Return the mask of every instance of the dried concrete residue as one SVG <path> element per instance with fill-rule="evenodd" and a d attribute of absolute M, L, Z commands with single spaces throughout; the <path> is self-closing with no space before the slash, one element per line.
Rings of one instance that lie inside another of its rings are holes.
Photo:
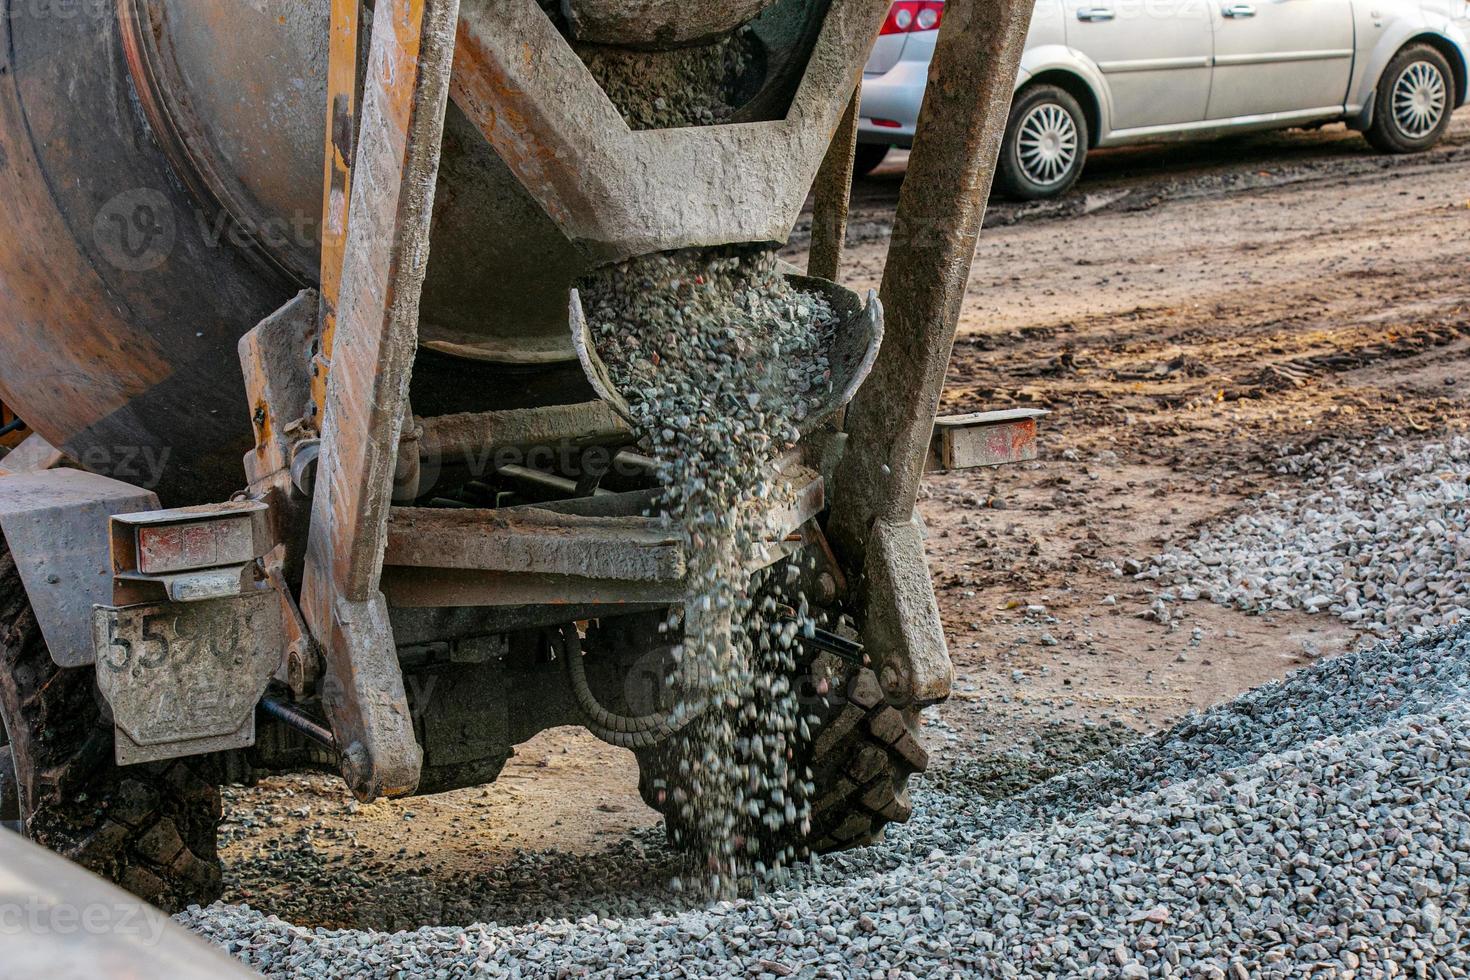
<path fill-rule="evenodd" d="M 728 122 L 753 89 L 751 76 L 761 64 L 759 40 L 747 26 L 711 42 L 660 49 L 651 37 L 648 47 L 631 48 L 572 40 L 560 0 L 539 0 L 540 5 L 570 44 L 632 129 L 651 130 L 713 125 Z"/>
<path fill-rule="evenodd" d="M 603 269 L 580 284 L 595 342 L 616 386 L 632 408 L 635 426 L 657 462 L 664 493 L 659 507 L 686 542 L 692 598 L 669 628 L 683 630 L 674 679 L 680 748 L 670 827 L 705 863 L 706 882 L 714 892 L 728 892 L 741 877 L 784 864 L 795 854 L 788 841 L 804 832 L 810 821 L 811 774 L 790 764 L 810 734 L 792 684 L 799 631 L 812 628 L 804 612 L 783 620 L 772 597 L 756 598 L 759 583 L 748 567 L 773 535 L 768 518 L 792 496 L 772 468 L 777 457 L 799 439 L 798 424 L 824 395 L 831 376 L 824 351 L 837 319 L 826 299 L 801 293 L 780 274 L 772 254 L 718 250 L 648 256 Z M 784 601 L 805 609 L 799 594 Z"/>
<path fill-rule="evenodd" d="M 623 115 L 629 126 L 637 131 L 713 125 L 727 122 L 739 107 L 740 93 L 746 90 L 745 82 L 756 61 L 757 40 L 751 31 L 743 29 L 712 43 L 661 51 L 634 50 L 585 44 L 575 45 L 575 49 L 601 87 Z"/>

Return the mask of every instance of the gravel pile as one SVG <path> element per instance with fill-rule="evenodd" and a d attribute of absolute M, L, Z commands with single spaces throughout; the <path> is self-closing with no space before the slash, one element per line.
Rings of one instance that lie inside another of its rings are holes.
<path fill-rule="evenodd" d="M 1470 438 L 1460 436 L 1407 452 L 1391 444 L 1335 450 L 1293 459 L 1289 466 L 1309 474 L 1300 488 L 1264 494 L 1231 522 L 1205 530 L 1194 542 L 1159 556 L 1136 576 L 1168 586 L 1175 599 L 1208 599 L 1250 612 L 1291 609 L 1327 613 L 1381 637 L 1429 631 L 1470 621 Z"/>
<path fill-rule="evenodd" d="M 396 934 L 308 932 L 242 907 L 219 906 L 182 915 L 183 922 L 268 973 L 304 976 L 453 976 L 479 971 L 496 976 L 1026 976 L 1140 977 L 1371 976 L 1463 976 L 1470 966 L 1470 630 L 1405 640 L 1325 661 L 1000 803 L 985 800 L 986 773 L 959 767 L 927 780 L 915 794 L 916 816 L 880 846 L 821 860 L 756 899 L 690 908 L 669 897 L 661 910 L 628 911 L 628 903 L 605 894 L 568 895 L 561 919 Z M 653 871 L 626 851 L 606 860 L 612 886 Z"/>

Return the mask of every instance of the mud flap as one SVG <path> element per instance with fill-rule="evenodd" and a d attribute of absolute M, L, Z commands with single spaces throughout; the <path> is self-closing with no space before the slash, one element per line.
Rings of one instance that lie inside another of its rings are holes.
<path fill-rule="evenodd" d="M 92 606 L 113 602 L 113 581 L 110 557 L 109 519 L 113 516 L 158 508 L 156 494 L 106 477 L 75 469 L 58 469 L 0 477 L 0 525 L 53 660 L 60 667 L 72 668 L 93 663 Z"/>

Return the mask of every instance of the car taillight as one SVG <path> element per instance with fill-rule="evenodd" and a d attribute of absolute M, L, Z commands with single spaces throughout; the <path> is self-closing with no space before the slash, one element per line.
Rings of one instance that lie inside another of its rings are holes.
<path fill-rule="evenodd" d="M 922 32 L 937 29 L 942 21 L 944 10 L 944 0 L 897 0 L 893 5 L 879 35 L 889 35 Z"/>

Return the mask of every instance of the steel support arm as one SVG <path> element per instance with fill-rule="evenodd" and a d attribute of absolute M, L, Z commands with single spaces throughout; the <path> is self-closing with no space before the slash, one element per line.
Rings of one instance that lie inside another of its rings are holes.
<path fill-rule="evenodd" d="M 881 295 L 888 317 L 888 332 L 877 364 L 846 415 L 849 448 L 838 470 L 829 534 L 842 560 L 868 584 L 862 599 L 870 632 L 902 639 L 889 675 L 891 696 L 923 703 L 946 698 L 952 677 L 937 608 L 927 576 L 920 583 L 904 565 L 925 562 L 920 539 L 913 526 L 914 509 L 965 293 L 1012 100 L 1013 90 L 1034 6 L 1031 0 L 950 0 L 938 39 L 927 91 L 900 200 Z"/>
<path fill-rule="evenodd" d="M 343 774 L 355 794 L 364 799 L 412 793 L 422 767 L 380 584 L 400 432 L 417 338 L 419 302 L 428 259 L 430 227 L 453 57 L 459 0 L 379 0 L 376 6 L 358 139 L 352 167 L 350 206 L 336 314 L 336 323 L 302 596 L 303 612 L 325 654 L 325 704 L 343 754 Z"/>
<path fill-rule="evenodd" d="M 858 81 L 814 184 L 814 202 L 808 268 L 808 276 L 835 281 L 839 280 L 850 208 L 861 99 L 861 81 Z"/>

